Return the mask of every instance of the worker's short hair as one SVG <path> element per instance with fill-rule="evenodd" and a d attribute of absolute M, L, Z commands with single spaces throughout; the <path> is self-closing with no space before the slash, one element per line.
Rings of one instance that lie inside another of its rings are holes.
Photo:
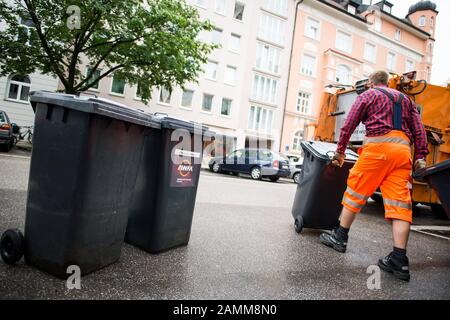
<path fill-rule="evenodd" d="M 389 74 L 386 71 L 382 70 L 381 70 L 373 72 L 369 77 L 369 80 L 372 84 L 377 85 L 383 84 L 384 85 L 388 85 L 389 78 Z"/>

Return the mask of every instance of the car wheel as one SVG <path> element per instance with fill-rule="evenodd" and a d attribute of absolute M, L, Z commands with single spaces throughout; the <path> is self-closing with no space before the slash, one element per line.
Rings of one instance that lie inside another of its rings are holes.
<path fill-rule="evenodd" d="M 297 233 L 301 233 L 303 228 L 304 222 L 303 224 L 303 219 L 304 218 L 300 217 L 296 219 L 295 218 L 294 228 Z"/>
<path fill-rule="evenodd" d="M 251 175 L 252 179 L 257 180 L 261 180 L 262 178 L 261 173 L 261 169 L 258 167 L 256 166 L 251 169 Z"/>
<path fill-rule="evenodd" d="M 270 181 L 273 182 L 278 182 L 279 178 L 280 177 L 270 177 Z"/>
<path fill-rule="evenodd" d="M 300 172 L 296 172 L 298 173 L 295 173 L 293 177 L 293 181 L 297 184 L 299 183 L 300 179 Z"/>
<path fill-rule="evenodd" d="M 449 220 L 449 218 L 446 213 L 442 205 L 438 204 L 430 204 L 432 211 L 436 217 L 440 219 Z"/>
<path fill-rule="evenodd" d="M 221 171 L 220 164 L 219 164 L 216 162 L 214 162 L 212 166 L 212 171 L 215 173 L 219 173 Z"/>
<path fill-rule="evenodd" d="M 2 236 L 0 242 L 0 250 L 1 256 L 4 262 L 10 265 L 14 264 L 22 258 L 24 251 L 24 237 L 20 230 L 16 229 L 10 229 L 5 231 Z"/>
<path fill-rule="evenodd" d="M 374 201 L 379 204 L 383 204 L 383 200 L 382 195 L 378 193 L 375 193 L 371 196 L 369 197 Z"/>

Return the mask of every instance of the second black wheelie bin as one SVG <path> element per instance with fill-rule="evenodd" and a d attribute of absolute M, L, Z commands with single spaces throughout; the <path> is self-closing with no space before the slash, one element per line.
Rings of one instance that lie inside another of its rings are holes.
<path fill-rule="evenodd" d="M 35 122 L 29 179 L 25 226 L 25 262 L 60 278 L 68 278 L 67 267 L 71 265 L 78 266 L 82 275 L 86 274 L 109 265 L 119 259 L 126 229 L 130 202 L 135 182 L 145 134 L 150 136 L 153 131 L 160 132 L 160 122 L 139 111 L 103 99 L 79 97 L 72 95 L 41 92 L 34 92 L 29 99 L 35 112 Z"/>
<path fill-rule="evenodd" d="M 130 211 L 125 241 L 150 253 L 158 253 L 176 247 L 186 245 L 189 241 L 199 178 L 203 149 L 202 145 L 204 136 L 212 137 L 213 133 L 209 131 L 207 127 L 178 119 L 163 116 L 161 120 L 161 131 L 146 136 L 137 179 Z M 174 162 L 173 156 L 178 157 Z"/>
<path fill-rule="evenodd" d="M 304 153 L 304 161 L 296 193 L 292 211 L 295 223 L 294 224 L 295 229 L 299 234 L 303 228 L 331 229 L 337 226 L 340 213 L 342 209 L 341 201 L 344 193 L 349 172 L 358 158 L 356 153 L 347 149 L 346 154 L 346 158 L 343 167 L 334 167 L 331 163 L 331 158 L 334 154 L 337 148 L 337 144 L 317 141 L 300 142 Z"/>
<path fill-rule="evenodd" d="M 450 218 L 450 159 L 425 168 L 417 171 L 413 175 L 415 179 L 425 180 L 436 192 L 441 202 L 441 206 L 432 204 L 433 211 L 437 211 L 436 213 L 440 216 L 444 217 L 444 213 L 449 220 Z"/>

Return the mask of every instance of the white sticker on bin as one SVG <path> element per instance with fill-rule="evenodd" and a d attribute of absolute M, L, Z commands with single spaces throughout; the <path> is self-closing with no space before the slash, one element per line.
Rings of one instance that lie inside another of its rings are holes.
<path fill-rule="evenodd" d="M 196 158 L 200 158 L 200 153 L 196 152 L 188 151 L 186 150 L 176 149 L 174 153 L 178 156 L 191 157 Z"/>

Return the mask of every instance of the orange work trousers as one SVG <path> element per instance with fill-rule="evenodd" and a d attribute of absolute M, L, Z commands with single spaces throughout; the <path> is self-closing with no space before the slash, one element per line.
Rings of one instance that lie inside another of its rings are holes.
<path fill-rule="evenodd" d="M 393 219 L 405 221 L 412 223 L 412 206 L 411 197 L 412 179 L 411 175 L 412 169 L 412 159 L 410 141 L 408 137 L 401 131 L 394 130 L 387 134 L 382 136 L 372 137 L 367 137 L 359 158 L 352 169 L 350 171 L 347 183 L 347 188 L 344 194 L 342 202 L 343 206 L 355 213 L 359 213 L 365 204 L 368 198 L 380 187 L 382 193 L 385 211 L 385 218 L 389 220 Z"/>

